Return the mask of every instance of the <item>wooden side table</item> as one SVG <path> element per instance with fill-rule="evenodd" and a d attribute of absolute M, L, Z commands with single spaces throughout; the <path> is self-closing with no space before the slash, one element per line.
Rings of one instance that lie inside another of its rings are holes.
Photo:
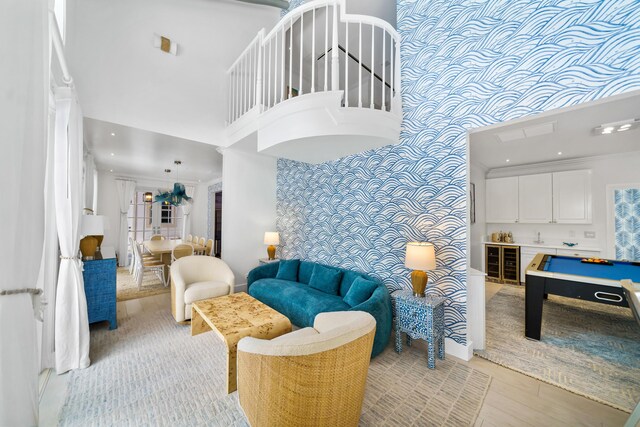
<path fill-rule="evenodd" d="M 402 341 L 401 336 L 402 332 L 406 333 L 407 345 L 411 346 L 411 339 L 422 339 L 428 342 L 428 368 L 435 369 L 435 347 L 438 346 L 438 359 L 445 359 L 444 328 L 444 306 L 445 298 L 433 296 L 415 297 L 411 291 L 396 291 L 392 296 L 395 302 L 395 351 L 400 354 L 402 350 Z"/>

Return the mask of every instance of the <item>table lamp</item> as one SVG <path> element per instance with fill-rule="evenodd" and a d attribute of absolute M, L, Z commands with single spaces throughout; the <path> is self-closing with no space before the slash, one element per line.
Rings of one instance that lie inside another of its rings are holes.
<path fill-rule="evenodd" d="M 435 252 L 433 244 L 426 242 L 408 242 L 406 247 L 405 266 L 410 269 L 414 270 L 411 275 L 413 291 L 414 296 L 419 297 L 424 297 L 428 276 L 425 270 L 433 270 L 436 266 Z"/>
<path fill-rule="evenodd" d="M 279 245 L 279 232 L 265 232 L 264 239 L 264 244 L 269 245 L 267 249 L 268 257 L 269 260 L 274 260 L 275 258 L 276 249 L 275 245 Z"/>
<path fill-rule="evenodd" d="M 96 215 L 83 215 L 81 218 L 81 222 L 80 235 L 85 237 L 80 242 L 80 249 L 83 259 L 88 260 L 94 259 L 97 247 L 101 241 L 99 237 L 103 237 L 104 233 L 104 217 Z"/>

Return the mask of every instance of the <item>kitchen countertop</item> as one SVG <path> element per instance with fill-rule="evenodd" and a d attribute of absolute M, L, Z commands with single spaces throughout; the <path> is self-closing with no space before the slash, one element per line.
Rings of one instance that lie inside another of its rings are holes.
<path fill-rule="evenodd" d="M 557 249 L 561 249 L 581 251 L 589 251 L 600 252 L 601 249 L 593 247 L 582 246 L 579 244 L 575 246 L 571 247 L 563 245 L 556 245 L 540 244 L 530 243 L 516 242 L 512 243 L 496 242 L 483 242 L 484 244 L 497 245 L 512 246 L 529 247 L 538 248 Z"/>

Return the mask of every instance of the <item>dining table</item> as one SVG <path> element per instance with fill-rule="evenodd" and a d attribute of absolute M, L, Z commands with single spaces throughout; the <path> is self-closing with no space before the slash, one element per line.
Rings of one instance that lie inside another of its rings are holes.
<path fill-rule="evenodd" d="M 181 239 L 166 239 L 164 240 L 152 240 L 144 241 L 143 244 L 146 250 L 151 254 L 159 258 L 163 262 L 165 271 L 165 277 L 169 278 L 169 271 L 172 260 L 172 251 L 178 244 L 187 243 L 194 247 L 194 253 L 204 253 L 205 247 L 199 244 L 189 242 L 185 242 Z"/>

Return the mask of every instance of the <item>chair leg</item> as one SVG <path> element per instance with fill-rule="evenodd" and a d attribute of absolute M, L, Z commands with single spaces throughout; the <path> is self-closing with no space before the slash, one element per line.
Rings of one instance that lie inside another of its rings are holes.
<path fill-rule="evenodd" d="M 140 292 L 143 279 L 144 273 L 144 268 L 142 267 L 137 270 L 137 278 L 136 278 L 138 286 L 138 289 Z"/>

